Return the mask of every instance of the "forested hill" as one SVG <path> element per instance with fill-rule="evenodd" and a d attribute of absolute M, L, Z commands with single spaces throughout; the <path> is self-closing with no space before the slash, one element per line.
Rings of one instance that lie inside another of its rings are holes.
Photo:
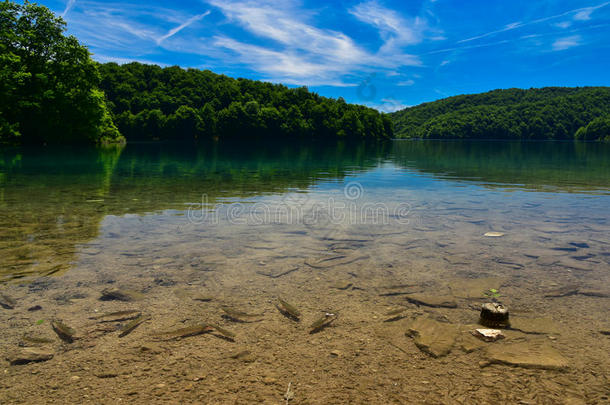
<path fill-rule="evenodd" d="M 550 87 L 530 90 L 517 89 L 496 90 L 481 94 L 456 96 L 405 109 L 391 114 L 395 136 L 401 138 L 422 138 L 441 139 L 445 138 L 506 139 L 557 139 L 610 140 L 610 87 L 593 87 L 573 88 Z"/>
<path fill-rule="evenodd" d="M 114 122 L 123 136 L 130 140 L 183 140 L 223 138 L 279 138 L 288 139 L 302 137 L 309 139 L 350 138 L 389 138 L 393 136 L 390 117 L 373 109 L 358 105 L 347 104 L 342 98 L 338 100 L 322 97 L 303 88 L 289 88 L 282 85 L 244 79 L 234 79 L 208 71 L 175 67 L 162 68 L 158 66 L 133 63 L 122 65 L 109 63 L 98 66 L 102 77 L 101 89 L 105 92 Z"/>

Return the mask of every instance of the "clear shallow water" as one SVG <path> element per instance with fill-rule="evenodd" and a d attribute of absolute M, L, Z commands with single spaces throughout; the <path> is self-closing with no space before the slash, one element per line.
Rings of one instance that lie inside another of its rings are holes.
<path fill-rule="evenodd" d="M 60 317 L 79 330 L 87 330 L 92 312 L 131 309 L 99 301 L 100 291 L 110 286 L 139 291 L 148 297 L 138 307 L 153 316 L 153 323 L 129 336 L 129 343 L 148 339 L 152 330 L 167 330 L 202 319 L 219 321 L 220 305 L 232 305 L 266 316 L 257 324 L 223 324 L 239 333 L 238 346 L 274 359 L 255 363 L 258 372 L 275 373 L 278 364 L 295 364 L 294 374 L 304 383 L 304 399 L 328 403 L 369 399 L 376 403 L 389 395 L 397 401 L 449 403 L 445 387 L 453 380 L 455 399 L 472 391 L 471 382 L 480 375 L 479 354 L 454 350 L 448 358 L 460 377 L 445 375 L 447 361 L 430 363 L 423 357 L 406 370 L 404 352 L 409 362 L 420 352 L 404 335 L 405 324 L 381 322 L 391 307 L 406 306 L 410 318 L 425 314 L 452 324 L 473 325 L 487 289 L 497 288 L 512 313 L 527 319 L 550 318 L 555 326 L 540 333 L 507 335 L 506 342 L 552 343 L 571 364 L 567 375 L 502 367 L 490 375 L 512 388 L 484 387 L 470 398 L 530 399 L 550 403 L 569 394 L 595 404 L 607 396 L 608 340 L 599 332 L 608 328 L 606 315 L 610 309 L 610 144 L 398 141 L 374 145 L 217 145 L 195 148 L 166 145 L 134 144 L 118 150 L 4 150 L 0 156 L 0 280 L 6 282 L 1 291 L 18 298 L 24 308 L 41 303 L 44 312 L 23 315 L 18 321 L 7 312 L 0 312 L 2 322 L 11 323 L 0 350 L 9 350 L 25 331 L 36 332 L 35 320 Z M 307 325 L 322 311 L 340 312 L 340 321 L 323 339 L 287 328 L 270 303 L 279 295 L 290 298 L 305 314 Z M 171 346 L 189 357 L 203 351 L 216 366 L 213 376 L 232 373 L 235 386 L 252 380 L 253 368 L 234 370 L 226 358 L 235 347 L 195 340 L 192 347 Z M 376 395 L 329 387 L 326 398 L 318 388 L 322 380 L 362 385 L 383 367 L 392 384 L 404 385 L 404 393 L 380 387 Z M 82 353 L 79 361 L 94 364 L 109 353 L 129 355 L 111 333 L 94 339 L 98 347 Z M 456 300 L 456 308 L 439 308 L 408 304 L 404 296 L 413 293 Z M 347 355 L 326 363 L 333 347 L 350 354 L 358 344 L 368 347 L 364 363 L 375 365 L 352 372 L 357 360 Z M 215 297 L 206 307 L 184 298 L 197 293 Z M 549 297 L 549 292 L 572 287 L 567 296 Z M 501 232 L 503 237 L 484 237 L 486 232 Z M 306 371 L 323 368 L 323 375 Z"/>
<path fill-rule="evenodd" d="M 433 142 L 397 141 L 378 145 L 215 145 L 197 148 L 168 145 L 134 144 L 121 150 L 69 149 L 5 150 L 0 156 L 0 212 L 2 216 L 0 274 L 4 279 L 53 273 L 67 269 L 78 246 L 97 238 L 109 216 L 118 223 L 125 214 L 144 215 L 176 210 L 161 216 L 178 226 L 194 226 L 189 216 L 197 217 L 198 208 L 213 209 L 213 214 L 204 214 L 219 221 L 269 225 L 280 212 L 286 214 L 289 225 L 340 229 L 369 224 L 375 220 L 356 220 L 348 216 L 374 214 L 370 205 L 385 204 L 376 214 L 381 225 L 391 222 L 408 230 L 415 224 L 436 223 L 446 214 L 479 222 L 481 230 L 506 227 L 513 222 L 527 227 L 528 221 L 587 226 L 602 230 L 608 228 L 610 200 L 610 144 L 551 142 L 526 143 L 510 142 Z M 247 213 L 250 209 L 262 211 L 266 218 Z M 245 216 L 235 222 L 232 215 Z M 186 218 L 176 219 L 175 214 L 184 214 Z M 397 221 L 396 215 L 406 217 Z"/>

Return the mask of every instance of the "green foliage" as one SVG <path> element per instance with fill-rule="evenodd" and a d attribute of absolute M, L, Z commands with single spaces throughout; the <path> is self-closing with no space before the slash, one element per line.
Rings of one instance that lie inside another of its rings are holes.
<path fill-rule="evenodd" d="M 585 126 L 579 128 L 575 135 L 576 139 L 585 140 L 603 140 L 610 141 L 610 115 L 606 115 L 595 119 L 590 122 Z"/>
<path fill-rule="evenodd" d="M 493 288 L 492 288 L 482 294 L 487 298 L 491 298 L 489 299 L 495 300 L 499 298 L 501 296 L 498 290 Z"/>
<path fill-rule="evenodd" d="M 45 7 L 27 2 L 20 4 L 10 1 L 2 1 L 0 7 L 0 92 L 0 142 L 30 142 L 34 143 L 87 142 L 118 139 L 120 135 L 113 123 L 105 101 L 105 96 L 98 88 L 100 78 L 95 62 L 91 61 L 89 51 L 72 36 L 64 36 L 65 22 Z"/>
<path fill-rule="evenodd" d="M 355 139 L 379 139 L 392 137 L 392 126 L 389 117 L 365 106 L 346 104 L 343 99 L 335 100 L 319 96 L 304 87 L 291 89 L 285 86 L 244 79 L 234 79 L 207 71 L 174 67 L 162 68 L 158 66 L 133 63 L 122 65 L 108 63 L 99 66 L 102 77 L 101 86 L 110 101 L 115 122 L 121 132 L 129 140 L 197 140 L 231 138 L 277 138 L 289 139 L 297 137 L 312 139 L 350 138 Z"/>
<path fill-rule="evenodd" d="M 519 89 L 497 90 L 481 94 L 456 96 L 410 108 L 391 114 L 396 134 L 400 138 L 422 138 L 441 139 L 445 138 L 504 139 L 603 139 L 609 137 L 607 120 L 599 117 L 610 117 L 610 87 L 563 88 L 551 87 L 547 88 L 523 90 Z M 590 131 L 585 128 L 592 124 Z"/>

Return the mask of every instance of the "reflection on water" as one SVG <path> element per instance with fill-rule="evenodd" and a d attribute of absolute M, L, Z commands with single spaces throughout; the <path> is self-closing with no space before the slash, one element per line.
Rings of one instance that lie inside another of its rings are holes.
<path fill-rule="evenodd" d="M 468 192 L 486 206 L 490 203 L 504 205 L 516 200 L 493 189 L 541 191 L 554 193 L 555 199 L 549 203 L 555 210 L 593 209 L 579 200 L 562 197 L 562 193 L 575 192 L 592 195 L 608 194 L 610 187 L 610 144 L 548 142 L 530 143 L 508 142 L 427 142 L 397 141 L 389 144 L 326 145 L 316 144 L 288 145 L 212 145 L 195 148 L 176 145 L 132 144 L 123 149 L 68 149 L 4 150 L 0 156 L 0 237 L 0 273 L 4 279 L 59 273 L 68 268 L 77 244 L 86 243 L 98 235 L 100 223 L 107 215 L 142 214 L 172 209 L 183 210 L 190 204 L 205 202 L 211 204 L 267 195 L 277 195 L 276 200 L 283 201 L 287 195 L 297 202 L 304 197 L 294 198 L 296 191 L 320 198 L 332 197 L 337 182 L 354 181 L 366 187 L 368 202 L 382 202 L 396 205 L 407 201 L 414 210 L 428 210 L 440 202 L 455 200 L 460 194 L 459 185 L 471 187 Z M 547 203 L 528 201 L 544 211 Z M 467 199 L 454 208 L 468 209 Z M 594 201 L 603 210 L 606 199 Z"/>
<path fill-rule="evenodd" d="M 598 193 L 608 194 L 610 179 L 610 143 L 540 142 L 520 142 L 490 141 L 486 142 L 442 141 L 423 142 L 397 141 L 393 146 L 391 161 L 397 166 L 412 169 L 446 179 L 468 182 L 494 187 L 518 188 L 535 191 Z"/>

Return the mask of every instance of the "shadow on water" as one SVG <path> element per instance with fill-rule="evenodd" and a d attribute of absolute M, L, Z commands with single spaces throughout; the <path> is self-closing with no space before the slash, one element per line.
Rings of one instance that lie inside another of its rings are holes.
<path fill-rule="evenodd" d="M 172 144 L 132 144 L 117 149 L 12 149 L 0 151 L 0 281 L 58 274 L 68 269 L 79 246 L 98 236 L 100 222 L 108 215 L 142 214 L 173 209 L 183 211 L 188 204 L 200 203 L 205 194 L 209 203 L 296 191 L 305 192 L 318 184 L 342 180 L 347 176 L 355 177 L 388 164 L 404 171 L 404 176 L 429 176 L 451 182 L 467 182 L 488 187 L 521 188 L 534 191 L 608 193 L 610 180 L 610 144 L 558 143 L 396 141 L 382 144 L 239 144 L 210 144 L 196 147 Z"/>

